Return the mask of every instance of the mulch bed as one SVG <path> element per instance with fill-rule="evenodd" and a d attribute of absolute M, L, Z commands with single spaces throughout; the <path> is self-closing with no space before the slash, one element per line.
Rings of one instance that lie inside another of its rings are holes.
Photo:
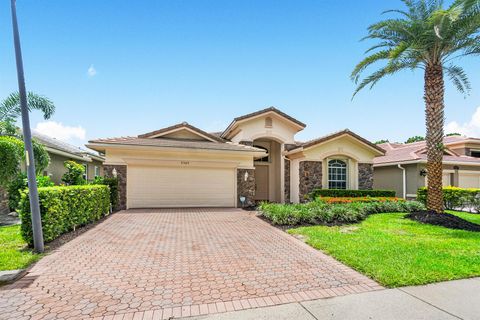
<path fill-rule="evenodd" d="M 463 230 L 476 232 L 480 232 L 480 225 L 473 223 L 451 214 L 445 213 L 440 214 L 433 211 L 420 211 L 408 214 L 404 217 L 406 218 L 426 224 L 441 226 L 451 229 Z"/>

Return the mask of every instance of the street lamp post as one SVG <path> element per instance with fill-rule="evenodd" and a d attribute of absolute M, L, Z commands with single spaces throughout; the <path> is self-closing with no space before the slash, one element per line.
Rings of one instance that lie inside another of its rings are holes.
<path fill-rule="evenodd" d="M 33 233 L 34 247 L 35 251 L 41 253 L 44 251 L 44 244 L 38 193 L 33 149 L 32 146 L 31 131 L 30 127 L 29 112 L 27 105 L 27 96 L 25 84 L 23 65 L 16 11 L 16 0 L 11 0 L 11 7 L 13 31 L 17 73 L 21 109 L 23 133 L 25 148 L 25 157 L 28 181 L 30 206 Z"/>

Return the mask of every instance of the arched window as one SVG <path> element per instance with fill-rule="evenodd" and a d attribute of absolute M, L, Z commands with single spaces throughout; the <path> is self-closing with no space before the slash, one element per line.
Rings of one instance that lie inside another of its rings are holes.
<path fill-rule="evenodd" d="M 255 145 L 253 145 L 253 147 L 264 150 L 267 154 L 265 157 L 257 159 L 254 160 L 257 162 L 268 162 L 270 161 L 269 157 L 269 153 L 267 148 L 261 146 Z"/>
<path fill-rule="evenodd" d="M 328 161 L 328 189 L 347 189 L 347 165 L 345 161 L 336 159 Z"/>

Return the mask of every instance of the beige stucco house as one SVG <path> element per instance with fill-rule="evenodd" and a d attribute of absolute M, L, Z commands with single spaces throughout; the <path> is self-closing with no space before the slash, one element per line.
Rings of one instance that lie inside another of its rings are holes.
<path fill-rule="evenodd" d="M 55 184 L 61 184 L 61 179 L 66 170 L 63 163 L 68 160 L 72 160 L 83 165 L 85 169 L 84 176 L 85 180 L 92 180 L 97 176 L 103 176 L 103 163 L 104 159 L 103 157 L 88 150 L 82 149 L 67 143 L 38 133 L 33 133 L 34 139 L 43 145 L 47 151 L 50 157 L 50 162 L 48 167 L 44 170 L 43 175 L 50 177 Z"/>
<path fill-rule="evenodd" d="M 415 198 L 418 188 L 426 186 L 428 177 L 428 173 L 426 169 L 426 162 L 427 158 L 425 141 L 407 144 L 393 143 L 386 143 L 378 145 L 386 151 L 385 155 L 374 158 L 374 187 L 380 189 L 388 189 L 395 190 L 398 196 L 411 199 Z M 463 136 L 450 136 L 444 138 L 445 152 L 443 159 L 443 186 L 455 186 L 465 188 L 480 188 L 480 139 Z"/>
<path fill-rule="evenodd" d="M 105 155 L 105 174 L 120 177 L 120 203 L 123 208 L 170 207 L 224 207 L 249 206 L 258 201 L 287 202 L 299 202 L 315 188 L 371 189 L 373 185 L 373 158 L 384 154 L 384 150 L 350 131 L 346 130 L 304 143 L 296 141 L 295 135 L 305 128 L 305 124 L 273 107 L 235 118 L 222 133 L 208 133 L 187 123 L 183 123 L 133 137 L 109 138 L 90 141 L 87 146 Z"/>

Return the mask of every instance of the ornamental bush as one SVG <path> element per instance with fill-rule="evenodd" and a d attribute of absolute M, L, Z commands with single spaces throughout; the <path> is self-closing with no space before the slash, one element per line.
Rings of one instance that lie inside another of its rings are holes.
<path fill-rule="evenodd" d="M 318 197 L 395 197 L 396 195 L 395 191 L 391 190 L 359 190 L 337 189 L 315 189 L 308 195 L 309 199 L 315 199 Z"/>
<path fill-rule="evenodd" d="M 62 177 L 62 181 L 67 185 L 82 185 L 86 183 L 86 181 L 84 178 L 85 168 L 83 165 L 71 160 L 69 160 L 64 162 L 64 166 L 67 170 Z"/>
<path fill-rule="evenodd" d="M 445 209 L 450 210 L 461 210 L 466 208 L 471 209 L 475 212 L 480 213 L 480 189 L 470 188 L 462 188 L 449 186 L 443 188 L 444 201 L 444 205 Z M 417 190 L 417 200 L 425 204 L 427 200 L 427 195 L 428 189 L 424 187 Z"/>
<path fill-rule="evenodd" d="M 259 208 L 262 215 L 274 224 L 292 226 L 302 224 L 341 224 L 358 222 L 364 219 L 370 214 L 383 213 L 404 213 L 416 211 L 425 210 L 425 206 L 421 203 L 416 201 L 381 201 L 365 203 L 360 202 L 344 203 L 328 203 L 319 199 L 303 204 L 284 204 L 262 203 Z"/>
<path fill-rule="evenodd" d="M 365 203 L 376 202 L 380 202 L 393 201 L 391 202 L 405 201 L 405 200 L 401 198 L 391 197 L 318 197 L 317 200 L 322 201 L 333 204 L 334 203 L 354 203 L 358 202 Z"/>
<path fill-rule="evenodd" d="M 8 186 L 9 207 L 11 211 L 16 210 L 19 204 L 21 197 L 21 191 L 28 187 L 28 182 L 26 173 L 21 173 L 13 180 L 12 180 Z M 51 180 L 49 176 L 37 176 L 36 179 L 37 183 L 37 187 L 50 187 L 55 185 Z"/>
<path fill-rule="evenodd" d="M 109 214 L 110 202 L 110 192 L 108 186 L 102 185 L 85 185 L 81 186 L 66 186 L 44 187 L 38 189 L 43 230 L 44 241 L 49 242 L 55 239 L 61 235 L 77 228 L 95 221 Z M 31 217 L 28 190 L 22 191 L 22 193 L 18 211 L 21 219 L 21 230 L 22 236 L 27 243 L 33 246 L 33 238 L 31 222 Z"/>

